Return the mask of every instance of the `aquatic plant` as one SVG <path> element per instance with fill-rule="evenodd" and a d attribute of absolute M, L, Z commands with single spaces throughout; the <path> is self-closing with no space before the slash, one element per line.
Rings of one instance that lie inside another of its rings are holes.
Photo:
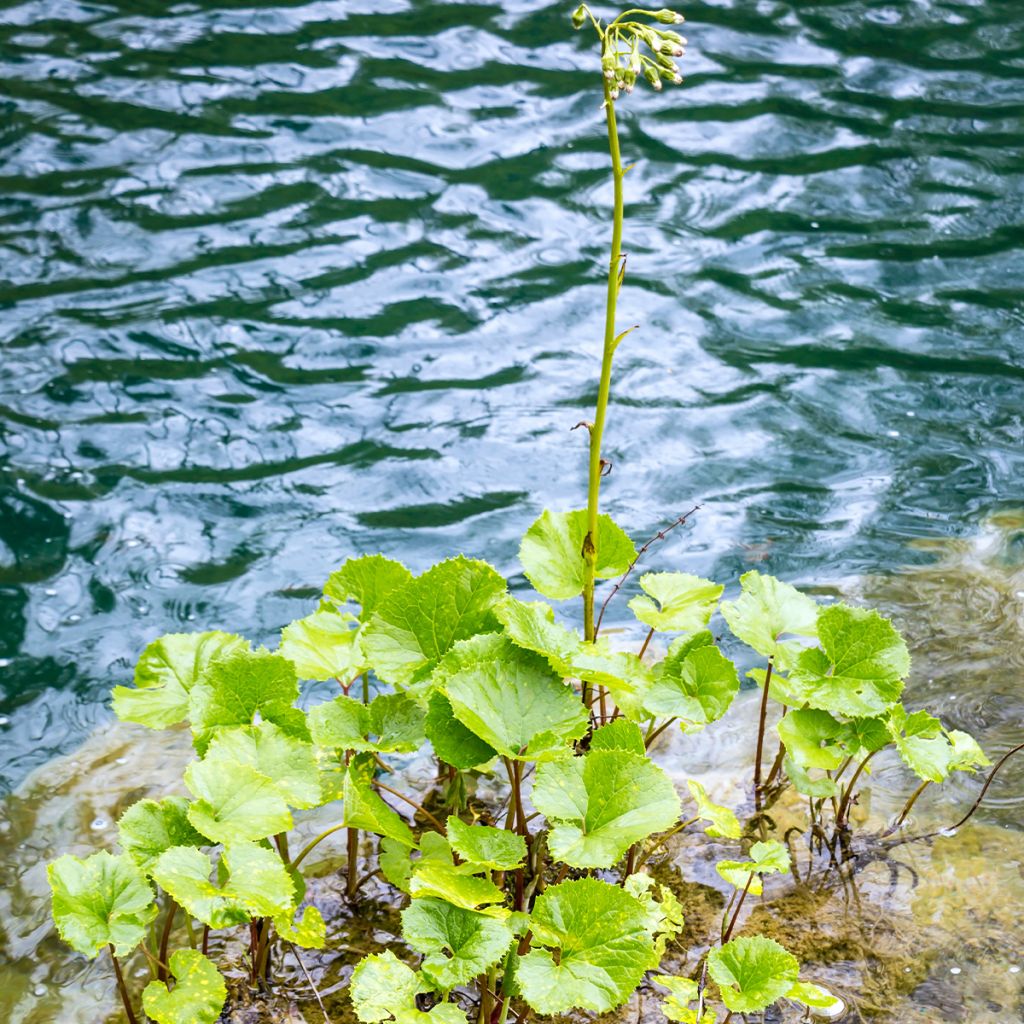
<path fill-rule="evenodd" d="M 896 628 L 873 610 L 822 604 L 768 575 L 746 573 L 738 597 L 719 606 L 732 633 L 767 662 L 749 674 L 762 691 L 753 784 L 754 815 L 745 823 L 690 779 L 687 806 L 649 752 L 669 726 L 694 733 L 725 716 L 741 686 L 739 673 L 709 628 L 725 587 L 685 572 L 646 572 L 628 608 L 648 633 L 639 651 L 616 649 L 600 632 L 604 612 L 645 554 L 599 506 L 604 439 L 615 351 L 629 332 L 616 329 L 616 304 L 625 273 L 623 181 L 615 106 L 639 82 L 678 82 L 683 45 L 675 12 L 631 10 L 605 25 L 582 4 L 572 20 L 598 33 L 614 196 L 602 367 L 590 440 L 587 508 L 543 512 L 523 536 L 519 559 L 538 600 L 516 598 L 494 566 L 458 555 L 417 575 L 381 554 L 350 559 L 328 577 L 317 610 L 284 628 L 277 651 L 255 648 L 241 636 L 218 632 L 163 635 L 142 652 L 132 686 L 115 687 L 112 706 L 122 720 L 160 730 L 188 723 L 197 756 L 183 774 L 189 797 L 141 800 L 119 822 L 120 853 L 60 857 L 49 866 L 54 918 L 63 940 L 88 957 L 109 951 L 128 1020 L 138 1021 L 120 960 L 140 949 L 153 974 L 142 994 L 142 1009 L 159 1024 L 215 1021 L 227 999 L 224 980 L 208 954 L 211 930 L 246 934 L 251 985 L 268 986 L 275 950 L 324 947 L 326 923 L 307 899 L 302 867 L 319 845 L 344 832 L 347 894 L 356 900 L 364 880 L 380 874 L 405 902 L 402 937 L 419 959 L 414 967 L 390 951 L 364 956 L 351 977 L 350 994 L 357 1017 L 368 1024 L 462 1024 L 472 1012 L 480 1024 L 580 1010 L 603 1013 L 625 1003 L 646 977 L 668 991 L 662 1010 L 670 1020 L 709 1024 L 725 1013 L 755 1013 L 782 999 L 827 1010 L 839 1000 L 799 975 L 798 959 L 768 936 L 734 936 L 745 899 L 762 891 L 764 876 L 791 870 L 788 845 L 770 836 L 769 805 L 787 785 L 809 798 L 809 839 L 833 854 L 849 831 L 849 812 L 872 757 L 891 744 L 925 784 L 988 763 L 973 739 L 899 703 L 910 659 Z M 677 897 L 646 870 L 672 837 L 688 828 L 736 844 L 736 856 L 716 866 L 734 892 L 722 917 L 719 940 L 685 976 L 658 973 L 668 943 L 678 943 L 685 925 Z M 430 743 L 445 785 L 442 812 L 389 784 L 395 758 Z M 336 823 L 302 845 L 294 839 L 295 815 L 324 806 L 336 810 Z M 464 796 L 474 779 L 504 777 L 504 802 L 470 812 Z M 778 755 L 763 778 L 763 750 L 771 701 L 783 705 Z M 339 683 L 340 694 L 306 710 L 298 706 L 301 680 Z M 582 600 L 582 632 L 560 623 L 551 602 Z M 595 615 L 596 581 L 617 580 Z M 663 658 L 648 657 L 654 635 L 671 638 Z M 188 946 L 170 952 L 177 922 L 184 926 Z M 413 826 L 385 797 L 411 807 Z"/>

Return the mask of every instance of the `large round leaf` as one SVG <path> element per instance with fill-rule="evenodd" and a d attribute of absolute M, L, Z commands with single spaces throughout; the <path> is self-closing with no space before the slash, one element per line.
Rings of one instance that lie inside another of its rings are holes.
<path fill-rule="evenodd" d="M 761 936 L 736 938 L 708 954 L 708 971 L 719 987 L 726 1007 L 733 1012 L 748 1013 L 761 1011 L 780 998 L 788 994 L 797 980 L 799 965 L 797 959 L 774 940 Z"/>

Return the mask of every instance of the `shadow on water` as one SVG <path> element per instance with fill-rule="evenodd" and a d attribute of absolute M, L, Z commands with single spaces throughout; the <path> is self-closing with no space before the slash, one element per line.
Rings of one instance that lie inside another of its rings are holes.
<path fill-rule="evenodd" d="M 914 785 L 892 758 L 877 765 L 856 810 L 855 857 L 838 873 L 795 838 L 794 873 L 766 878 L 764 897 L 750 901 L 739 927 L 775 936 L 801 958 L 807 976 L 830 986 L 846 1003 L 845 1022 L 1011 1024 L 1024 1014 L 1024 921 L 1018 912 L 1024 895 L 1024 833 L 1020 828 L 1020 765 L 1009 764 L 980 813 L 957 834 L 902 844 L 877 838 Z M 49 921 L 44 865 L 57 852 L 83 853 L 116 840 L 116 818 L 134 799 L 174 791 L 191 750 L 187 732 L 149 733 L 138 727 L 115 724 L 102 727 L 78 751 L 39 770 L 5 801 L 2 835 L 4 944 L 10 955 L 0 970 L 0 1016 L 18 1024 L 91 1024 L 112 1010 L 115 994 L 108 966 L 73 955 L 56 939 Z M 882 602 L 902 625 L 915 653 L 915 673 L 907 697 L 914 704 L 944 692 L 939 673 L 959 672 L 958 693 L 972 697 L 941 708 L 946 724 L 975 729 L 993 756 L 1012 745 L 1022 716 L 1022 697 L 1005 686 L 1013 665 L 1020 661 L 1019 627 L 1024 569 L 1024 513 L 1006 512 L 991 517 L 973 537 L 929 546 L 930 564 L 900 569 L 887 578 L 864 578 L 848 589 Z M 401 944 L 393 893 L 379 883 L 355 909 L 345 903 L 338 848 L 324 847 L 307 895 L 328 920 L 328 949 L 301 955 L 334 1021 L 352 1020 L 345 990 L 352 966 L 363 954 Z M 673 841 L 653 872 L 681 898 L 688 925 L 664 963 L 668 970 L 693 971 L 697 957 L 717 933 L 727 890 L 713 864 L 736 849 L 696 833 Z M 677 779 L 700 777 L 718 800 L 744 805 L 757 701 L 746 691 L 723 721 L 694 736 L 666 732 L 655 757 Z M 279 987 L 266 999 L 249 994 L 241 967 L 229 972 L 234 1003 L 226 1019 L 241 1024 L 269 1021 L 320 1021 L 322 1017 L 303 973 L 287 955 L 278 966 Z M 932 831 L 956 820 L 980 788 L 978 778 L 937 788 L 917 804 L 902 836 Z M 608 1020 L 662 1022 L 656 990 L 648 986 Z M 426 793 L 433 785 L 428 758 L 420 753 L 401 767 L 402 788 Z M 803 822 L 802 807 L 788 793 L 770 810 L 780 832 Z M 332 822 L 330 807 L 301 820 L 299 830 L 311 836 Z M 785 1009 L 768 1011 L 767 1022 L 797 1021 L 801 1014 Z M 240 964 L 242 948 L 212 947 L 226 962 Z M 481 786 L 476 797 L 485 803 L 499 796 Z M 143 984 L 145 966 L 134 963 L 136 984 Z"/>

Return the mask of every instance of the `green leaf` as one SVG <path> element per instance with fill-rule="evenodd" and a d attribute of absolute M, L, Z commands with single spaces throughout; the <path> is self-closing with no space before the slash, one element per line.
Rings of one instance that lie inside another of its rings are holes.
<path fill-rule="evenodd" d="M 189 714 L 189 695 L 196 682 L 200 680 L 212 661 L 235 652 L 248 649 L 248 642 L 241 637 L 221 632 L 167 634 L 151 642 L 145 649 L 136 666 L 134 677 L 135 688 L 116 686 L 112 692 L 114 713 L 122 720 L 133 722 L 155 729 L 163 729 L 186 719 Z"/>
<path fill-rule="evenodd" d="M 841 739 L 849 755 L 859 759 L 870 753 L 884 748 L 891 740 L 887 725 L 887 719 L 882 717 L 866 718 L 849 719 L 845 724 Z"/>
<path fill-rule="evenodd" d="M 315 906 L 306 906 L 298 921 L 294 920 L 294 914 L 289 912 L 274 918 L 275 928 L 282 939 L 308 949 L 323 949 L 326 943 L 326 925 L 320 912 Z"/>
<path fill-rule="evenodd" d="M 737 938 L 709 952 L 707 963 L 710 975 L 719 986 L 723 1001 L 729 1010 L 740 1013 L 759 1012 L 789 993 L 797 979 L 799 964 L 796 958 L 775 941 L 762 936 Z"/>
<path fill-rule="evenodd" d="M 120 844 L 126 853 L 148 874 L 161 853 L 174 846 L 200 846 L 208 844 L 208 840 L 194 829 L 187 816 L 188 801 L 183 798 L 171 796 L 158 802 L 150 799 L 140 800 L 127 809 L 118 822 Z"/>
<path fill-rule="evenodd" d="M 329 602 L 324 601 L 317 611 L 306 617 L 292 622 L 282 630 L 279 654 L 291 662 L 299 678 L 322 681 L 336 678 L 346 685 L 366 669 L 366 662 L 359 643 L 358 630 L 351 625 L 357 622 L 354 616 L 340 612 Z"/>
<path fill-rule="evenodd" d="M 223 977 L 213 963 L 199 951 L 192 949 L 181 949 L 171 954 L 169 967 L 175 980 L 174 989 L 169 991 L 166 983 L 154 980 L 147 985 L 143 993 L 143 1006 L 147 1015 L 159 1024 L 215 1024 L 228 997 Z"/>
<path fill-rule="evenodd" d="M 420 749 L 425 742 L 424 725 L 425 714 L 420 705 L 406 693 L 380 694 L 369 703 L 370 734 L 373 739 L 373 748 L 379 752 L 411 752 Z"/>
<path fill-rule="evenodd" d="M 598 749 L 584 756 L 538 765 L 532 793 L 532 802 L 547 818 L 552 827 L 548 841 L 551 852 L 557 859 L 576 867 L 610 867 L 635 843 L 677 823 L 680 807 L 679 798 L 668 775 L 646 757 L 626 751 Z"/>
<path fill-rule="evenodd" d="M 837 741 L 843 732 L 843 726 L 829 712 L 813 709 L 801 709 L 792 711 L 780 720 L 777 727 L 779 735 L 790 757 L 804 768 L 813 767 L 828 770 L 836 769 L 842 762 L 844 754 Z"/>
<path fill-rule="evenodd" d="M 652 980 L 669 990 L 670 996 L 663 1001 L 662 1010 L 667 1019 L 685 1024 L 698 1024 L 698 1020 L 696 1010 L 690 1009 L 687 1004 L 698 1001 L 699 989 L 697 981 L 684 977 L 664 975 L 653 975 Z M 704 1010 L 700 1018 L 699 1024 L 714 1024 L 716 1017 L 714 1010 Z"/>
<path fill-rule="evenodd" d="M 413 863 L 411 856 L 413 849 L 404 844 L 392 839 L 385 837 L 380 840 L 378 855 L 378 866 L 385 879 L 396 888 L 403 892 L 408 892 Z"/>
<path fill-rule="evenodd" d="M 639 900 L 644 907 L 647 920 L 646 927 L 654 946 L 650 969 L 657 968 L 666 951 L 667 943 L 681 931 L 684 924 L 684 918 L 681 905 L 671 890 L 662 884 L 655 885 L 650 875 L 641 872 L 628 875 L 622 888 Z M 661 898 L 656 901 L 655 892 Z"/>
<path fill-rule="evenodd" d="M 383 953 L 367 956 L 357 965 L 351 977 L 350 994 L 358 1019 L 367 1024 L 393 1019 L 398 1024 L 466 1024 L 465 1013 L 455 1003 L 441 1002 L 429 1011 L 420 1011 L 416 1004 L 416 995 L 430 990 L 430 986 L 422 976 L 401 962 L 389 950 Z"/>
<path fill-rule="evenodd" d="M 651 962 L 654 947 L 647 929 L 646 910 L 639 900 L 619 887 L 590 877 L 549 887 L 537 899 L 531 916 L 534 948 L 519 960 L 516 979 L 526 1001 L 540 1014 L 562 1014 L 576 1007 L 602 1013 L 624 1003 L 633 993 Z"/>
<path fill-rule="evenodd" d="M 693 647 L 692 641 L 677 641 L 669 649 L 667 656 L 655 669 L 655 681 L 642 697 L 644 708 L 654 715 L 678 717 L 683 721 L 684 731 L 693 731 L 721 718 L 729 708 L 740 687 L 739 679 L 734 665 L 709 641 Z M 699 638 L 706 635 L 710 639 L 710 634 L 698 634 Z"/>
<path fill-rule="evenodd" d="M 213 662 L 190 694 L 190 716 L 197 750 L 202 754 L 219 728 L 254 725 L 260 719 L 275 722 L 287 732 L 308 739 L 304 715 L 292 706 L 298 695 L 298 683 L 294 666 L 286 658 L 262 649 L 253 651 L 239 650 Z"/>
<path fill-rule="evenodd" d="M 414 577 L 404 565 L 380 554 L 349 558 L 341 567 L 330 575 L 324 588 L 325 596 L 340 604 L 352 601 L 360 605 L 359 620 L 364 623 L 368 622 L 379 605 L 390 593 L 411 582 Z"/>
<path fill-rule="evenodd" d="M 740 597 L 734 601 L 721 603 L 721 611 L 730 629 L 737 637 L 764 657 L 774 658 L 780 667 L 786 668 L 796 646 L 793 641 L 783 640 L 788 636 L 812 638 L 817 636 L 818 606 L 814 600 L 790 585 L 770 576 L 751 570 L 739 578 L 742 590 Z"/>
<path fill-rule="evenodd" d="M 196 829 L 215 843 L 227 843 L 258 840 L 289 830 L 293 824 L 287 802 L 274 782 L 251 766 L 220 757 L 189 763 L 184 774 L 185 783 L 197 799 L 188 807 L 188 819 Z"/>
<path fill-rule="evenodd" d="M 889 730 L 901 758 L 920 779 L 933 782 L 942 782 L 950 772 L 954 751 L 951 742 L 942 734 L 940 721 L 923 710 L 907 715 L 903 707 L 898 704 L 890 709 Z"/>
<path fill-rule="evenodd" d="M 954 750 L 949 765 L 950 771 L 954 770 L 974 772 L 977 767 L 985 767 L 992 764 L 975 739 L 968 733 L 958 730 L 951 730 L 946 734 Z"/>
<path fill-rule="evenodd" d="M 228 772 L 233 764 L 247 765 L 269 779 L 285 801 L 293 807 L 305 809 L 319 806 L 322 797 L 315 751 L 311 743 L 289 735 L 272 722 L 265 721 L 255 726 L 221 730 L 215 737 L 209 747 L 204 761 L 211 762 L 217 761 L 226 762 Z"/>
<path fill-rule="evenodd" d="M 786 755 L 783 761 L 783 766 L 787 776 L 797 792 L 806 796 L 817 798 L 837 796 L 839 792 L 839 788 L 836 782 L 826 777 L 814 777 L 804 768 L 790 756 Z"/>
<path fill-rule="evenodd" d="M 379 694 L 368 706 L 346 695 L 341 695 L 326 703 L 313 707 L 309 713 L 309 726 L 314 740 L 320 748 L 343 751 L 410 752 L 419 749 L 425 741 L 424 728 L 424 712 L 414 699 L 403 693 Z"/>
<path fill-rule="evenodd" d="M 623 718 L 619 718 L 608 724 L 597 729 L 592 733 L 590 743 L 590 750 L 625 750 L 639 755 L 646 756 L 646 750 L 642 733 L 639 727 L 635 723 Z"/>
<path fill-rule="evenodd" d="M 729 809 L 710 800 L 703 785 L 695 780 L 688 780 L 687 784 L 691 795 L 698 805 L 697 816 L 701 819 L 710 822 L 705 828 L 706 834 L 710 837 L 721 837 L 733 839 L 738 839 L 741 834 L 741 827 L 734 813 Z"/>
<path fill-rule="evenodd" d="M 214 928 L 222 928 L 245 923 L 255 917 L 281 918 L 292 913 L 295 900 L 294 882 L 284 864 L 275 851 L 260 845 L 242 842 L 225 847 L 221 865 L 228 878 L 222 888 L 211 881 L 212 865 L 208 855 L 192 847 L 175 847 L 161 855 L 154 866 L 153 877 L 166 892 L 193 917 Z"/>
<path fill-rule="evenodd" d="M 750 861 L 722 861 L 716 864 L 716 869 L 722 878 L 739 889 L 746 887 L 749 879 L 749 892 L 753 895 L 760 895 L 763 889 L 759 876 L 774 873 L 788 873 L 791 865 L 787 848 L 780 842 L 773 840 L 754 843 L 749 852 Z"/>
<path fill-rule="evenodd" d="M 506 635 L 518 646 L 544 656 L 556 673 L 563 678 L 575 675 L 574 661 L 581 651 L 583 643 L 578 634 L 555 622 L 553 609 L 544 602 L 522 602 L 510 596 L 505 596 L 494 608 L 495 615 L 505 628 Z"/>
<path fill-rule="evenodd" d="M 343 788 L 343 822 L 346 826 L 372 832 L 389 838 L 411 848 L 416 846 L 415 838 L 403 818 L 374 791 L 371 785 L 373 766 L 372 758 L 365 762 L 361 759 L 365 754 L 354 758 L 346 771 Z"/>
<path fill-rule="evenodd" d="M 421 970 L 425 978 L 436 988 L 445 991 L 466 983 L 486 971 L 505 955 L 514 937 L 510 928 L 498 919 L 452 905 L 442 900 L 430 898 L 416 898 L 402 913 L 402 935 L 412 949 L 424 955 Z"/>
<path fill-rule="evenodd" d="M 142 871 L 134 861 L 125 854 L 115 856 L 101 850 L 82 860 L 71 855 L 61 856 L 46 867 L 52 898 L 52 913 L 61 939 L 77 951 L 92 959 L 110 943 L 118 956 L 126 956 L 144 939 L 147 926 L 157 914 L 153 893 Z"/>
<path fill-rule="evenodd" d="M 463 859 L 476 867 L 499 871 L 512 870 L 522 865 L 527 853 L 525 840 L 522 836 L 507 830 L 478 824 L 470 825 L 453 815 L 447 819 L 448 838 L 452 847 Z"/>
<path fill-rule="evenodd" d="M 880 715 L 899 698 L 910 664 L 909 654 L 901 636 L 889 621 L 875 611 L 838 604 L 822 610 L 818 618 L 818 630 L 821 647 L 805 650 L 800 655 L 788 681 L 800 699 L 813 707 L 854 717 Z"/>
<path fill-rule="evenodd" d="M 818 1009 L 826 1011 L 826 1016 L 835 1017 L 846 1007 L 843 1001 L 824 988 L 812 983 L 798 982 L 786 993 L 786 997 L 813 1009 Z"/>
<path fill-rule="evenodd" d="M 542 657 L 517 647 L 501 635 L 484 635 L 465 642 L 460 648 L 466 659 L 466 667 L 447 678 L 443 688 L 457 719 L 473 733 L 504 756 L 522 760 L 542 760 L 568 753 L 568 744 L 585 734 L 588 722 L 586 711 L 576 694 L 557 677 Z"/>
<path fill-rule="evenodd" d="M 370 731 L 370 719 L 368 706 L 347 695 L 339 695 L 332 700 L 312 707 L 308 714 L 309 727 L 314 743 L 325 750 L 346 750 L 363 751 L 373 749 L 373 744 L 367 738 Z"/>
<path fill-rule="evenodd" d="M 584 577 L 583 543 L 587 532 L 587 510 L 558 513 L 545 510 L 524 535 L 519 554 L 527 577 L 538 592 L 549 598 L 561 600 L 575 597 L 583 593 Z M 623 575 L 637 555 L 632 542 L 608 515 L 602 514 L 598 518 L 596 545 L 597 550 L 596 577 L 603 579 Z"/>
<path fill-rule="evenodd" d="M 437 564 L 422 575 L 391 591 L 380 603 L 371 619 L 363 628 L 362 645 L 376 674 L 386 682 L 405 687 L 426 680 L 440 660 L 457 642 L 499 628 L 492 607 L 505 592 L 506 582 L 489 564 L 460 556 Z"/>
<path fill-rule="evenodd" d="M 503 892 L 488 879 L 478 877 L 471 872 L 477 870 L 476 865 L 461 865 L 457 867 L 438 858 L 423 858 L 414 862 L 409 887 L 410 894 L 418 898 L 431 897 L 443 900 L 455 906 L 471 911 L 485 905 L 502 903 L 505 897 Z"/>
<path fill-rule="evenodd" d="M 628 606 L 640 622 L 661 632 L 676 632 L 691 633 L 706 627 L 724 590 L 723 586 L 694 575 L 678 572 L 644 573 L 639 582 L 646 595 L 633 598 Z"/>
<path fill-rule="evenodd" d="M 426 738 L 431 742 L 438 759 L 461 770 L 467 770 L 481 766 L 497 756 L 497 752 L 458 721 L 447 698 L 441 692 L 435 692 L 430 695 L 424 727 Z"/>

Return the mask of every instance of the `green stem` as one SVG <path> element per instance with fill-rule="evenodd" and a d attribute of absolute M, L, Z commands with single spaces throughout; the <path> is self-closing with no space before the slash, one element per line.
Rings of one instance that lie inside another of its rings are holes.
<path fill-rule="evenodd" d="M 298 868 L 301 863 L 314 848 L 331 835 L 345 828 L 345 824 L 339 824 L 326 830 L 307 843 L 296 858 L 292 863 L 292 868 Z"/>
<path fill-rule="evenodd" d="M 129 1024 L 138 1024 L 137 1019 L 134 1013 L 129 996 L 119 961 L 116 955 L 114 945 L 109 943 L 108 947 L 113 964 L 119 993 L 129 1022 Z"/>
<path fill-rule="evenodd" d="M 446 832 L 445 826 L 433 815 L 421 805 L 406 795 L 375 779 L 374 783 L 377 787 L 390 793 L 399 799 L 411 806 L 429 820 L 442 835 Z"/>
<path fill-rule="evenodd" d="M 930 780 L 925 780 L 916 789 L 906 803 L 895 822 L 887 829 L 882 833 L 883 837 L 891 834 L 899 829 L 910 812 L 919 797 L 930 784 Z"/>
<path fill-rule="evenodd" d="M 584 562 L 584 635 L 587 642 L 595 639 L 594 607 L 594 591 L 596 572 L 600 481 L 603 469 L 601 450 L 610 392 L 612 364 L 616 345 L 615 325 L 616 307 L 622 269 L 621 246 L 624 214 L 623 191 L 623 175 L 614 104 L 609 80 L 603 79 L 608 138 L 613 178 L 613 226 L 607 285 L 605 324 L 601 372 L 594 421 L 590 428 L 590 445 L 588 479 L 587 532 L 584 540 L 582 554 Z M 584 684 L 584 702 L 589 705 L 589 684 Z"/>
<path fill-rule="evenodd" d="M 860 762 L 842 796 L 836 818 L 836 827 L 841 830 L 846 828 L 847 816 L 855 785 L 871 759 L 878 751 L 872 751 Z"/>

